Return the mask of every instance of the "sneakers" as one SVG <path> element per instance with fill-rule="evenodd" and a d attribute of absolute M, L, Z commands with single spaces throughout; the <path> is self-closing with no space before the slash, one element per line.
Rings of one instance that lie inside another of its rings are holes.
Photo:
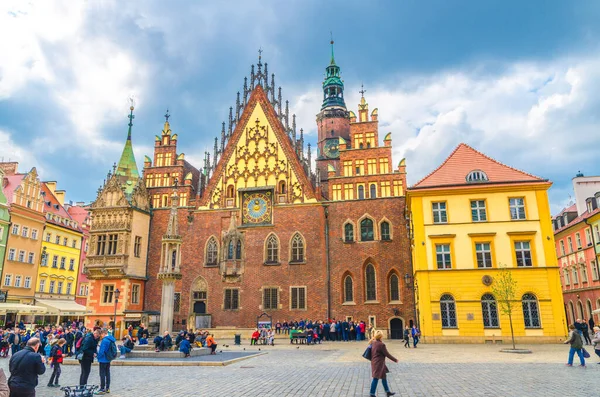
<path fill-rule="evenodd" d="M 125 355 L 121 355 L 120 354 L 119 359 L 124 359 L 127 357 Z"/>
<path fill-rule="evenodd" d="M 101 389 L 96 391 L 95 390 L 94 395 L 102 395 L 106 394 L 106 391 Z"/>
<path fill-rule="evenodd" d="M 568 364 L 565 364 L 566 366 L 571 367 L 574 365 L 570 364 L 566 363 Z"/>
<path fill-rule="evenodd" d="M 60 387 L 60 385 L 58 384 L 53 384 L 50 383 L 46 386 L 49 387 Z"/>

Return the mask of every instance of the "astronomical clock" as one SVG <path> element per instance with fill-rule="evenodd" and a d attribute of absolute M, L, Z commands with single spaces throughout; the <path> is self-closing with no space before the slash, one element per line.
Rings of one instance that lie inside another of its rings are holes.
<path fill-rule="evenodd" d="M 242 223 L 245 225 L 259 225 L 272 224 L 273 191 L 269 190 L 262 190 L 260 191 L 246 191 L 242 193 Z"/>
<path fill-rule="evenodd" d="M 339 138 L 334 138 L 336 139 L 329 139 L 325 141 L 323 148 L 323 152 L 324 156 L 330 159 L 335 159 L 339 158 Z"/>

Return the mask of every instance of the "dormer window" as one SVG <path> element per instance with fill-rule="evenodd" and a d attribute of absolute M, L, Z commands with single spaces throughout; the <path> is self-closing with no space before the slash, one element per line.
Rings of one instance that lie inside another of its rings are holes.
<path fill-rule="evenodd" d="M 486 182 L 489 180 L 487 176 L 483 171 L 479 170 L 476 170 L 472 171 L 467 175 L 466 180 L 469 183 Z"/>

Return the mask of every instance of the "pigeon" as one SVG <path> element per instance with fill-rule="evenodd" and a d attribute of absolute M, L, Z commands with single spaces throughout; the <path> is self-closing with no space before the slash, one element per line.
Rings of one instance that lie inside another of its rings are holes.
<path fill-rule="evenodd" d="M 258 348 L 259 351 L 261 351 L 261 348 Z"/>
<path fill-rule="evenodd" d="M 299 349 L 299 346 L 295 347 L 298 349 Z"/>
<path fill-rule="evenodd" d="M 219 353 L 222 353 L 222 350 L 220 350 Z"/>
<path fill-rule="evenodd" d="M 243 348 L 244 351 L 247 349 Z"/>

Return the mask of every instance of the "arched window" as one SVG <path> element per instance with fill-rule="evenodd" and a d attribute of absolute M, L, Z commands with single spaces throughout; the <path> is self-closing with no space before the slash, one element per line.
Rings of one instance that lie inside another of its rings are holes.
<path fill-rule="evenodd" d="M 489 294 L 484 294 L 481 299 L 482 310 L 483 322 L 484 328 L 495 328 L 499 327 L 498 312 L 497 307 L 497 303 L 493 295 Z"/>
<path fill-rule="evenodd" d="M 539 315 L 539 311 L 537 299 L 534 294 L 525 294 L 522 298 L 522 303 L 524 320 L 525 328 L 537 328 L 541 327 Z"/>
<path fill-rule="evenodd" d="M 227 258 L 229 260 L 233 260 L 234 258 L 234 243 L 232 239 L 229 243 L 228 247 L 228 251 Z"/>
<path fill-rule="evenodd" d="M 374 239 L 373 221 L 368 218 L 366 218 L 362 220 L 360 224 L 361 228 L 361 241 L 373 241 Z"/>
<path fill-rule="evenodd" d="M 233 185 L 229 185 L 227 188 L 227 198 L 233 198 L 234 196 L 234 187 Z"/>
<path fill-rule="evenodd" d="M 291 243 L 291 262 L 304 262 L 304 241 L 302 237 L 298 232 L 293 237 Z"/>
<path fill-rule="evenodd" d="M 236 244 L 236 258 L 237 260 L 241 260 L 242 258 L 242 244 L 240 240 L 238 240 Z"/>
<path fill-rule="evenodd" d="M 376 301 L 376 283 L 375 270 L 373 264 L 368 264 L 365 270 L 365 278 L 366 284 L 365 288 L 366 294 L 366 301 Z"/>
<path fill-rule="evenodd" d="M 347 223 L 344 227 L 344 238 L 345 242 L 350 242 L 354 241 L 354 228 L 352 224 L 351 223 Z"/>
<path fill-rule="evenodd" d="M 389 281 L 389 293 L 390 301 L 398 301 L 400 300 L 399 289 L 399 277 L 394 273 L 390 276 Z"/>
<path fill-rule="evenodd" d="M 218 251 L 218 247 L 216 239 L 212 236 L 207 243 L 206 256 L 206 265 L 209 266 L 216 266 L 217 264 Z"/>
<path fill-rule="evenodd" d="M 583 319 L 585 318 L 585 314 L 583 308 L 582 302 L 580 301 L 578 301 L 577 304 L 577 310 L 578 308 L 577 315 L 578 313 L 578 318 Z"/>
<path fill-rule="evenodd" d="M 285 181 L 280 181 L 279 184 L 279 194 L 285 194 L 286 192 L 286 185 Z"/>
<path fill-rule="evenodd" d="M 359 185 L 358 188 L 358 199 L 362 200 L 363 199 L 365 198 L 364 186 L 363 185 Z"/>
<path fill-rule="evenodd" d="M 370 198 L 376 198 L 377 196 L 377 189 L 375 184 L 371 184 L 370 187 Z"/>
<path fill-rule="evenodd" d="M 351 276 L 347 275 L 344 280 L 344 302 L 353 302 L 353 280 Z"/>
<path fill-rule="evenodd" d="M 442 328 L 457 328 L 456 313 L 455 299 L 449 294 L 444 294 L 440 299 L 440 307 L 442 323 Z"/>
<path fill-rule="evenodd" d="M 385 221 L 380 224 L 381 238 L 381 240 L 386 241 L 392 240 L 391 239 L 390 228 L 390 224 L 386 221 Z"/>
<path fill-rule="evenodd" d="M 478 170 L 474 170 L 469 173 L 466 178 L 466 181 L 470 183 L 483 182 L 489 181 L 488 180 L 488 178 L 484 171 Z"/>
<path fill-rule="evenodd" d="M 171 264 L 171 268 L 174 269 L 176 268 L 177 260 L 177 250 L 173 250 L 172 253 Z"/>
<path fill-rule="evenodd" d="M 593 314 L 592 315 L 593 310 L 591 301 L 588 298 L 587 303 L 587 314 L 585 318 L 586 320 L 590 318 Z"/>
<path fill-rule="evenodd" d="M 575 309 L 572 301 L 569 301 L 569 309 L 571 317 L 571 319 L 570 319 L 572 324 L 575 324 L 577 316 L 576 315 Z"/>
<path fill-rule="evenodd" d="M 277 263 L 279 260 L 279 243 L 277 238 L 273 233 L 267 238 L 266 247 L 266 263 Z"/>

